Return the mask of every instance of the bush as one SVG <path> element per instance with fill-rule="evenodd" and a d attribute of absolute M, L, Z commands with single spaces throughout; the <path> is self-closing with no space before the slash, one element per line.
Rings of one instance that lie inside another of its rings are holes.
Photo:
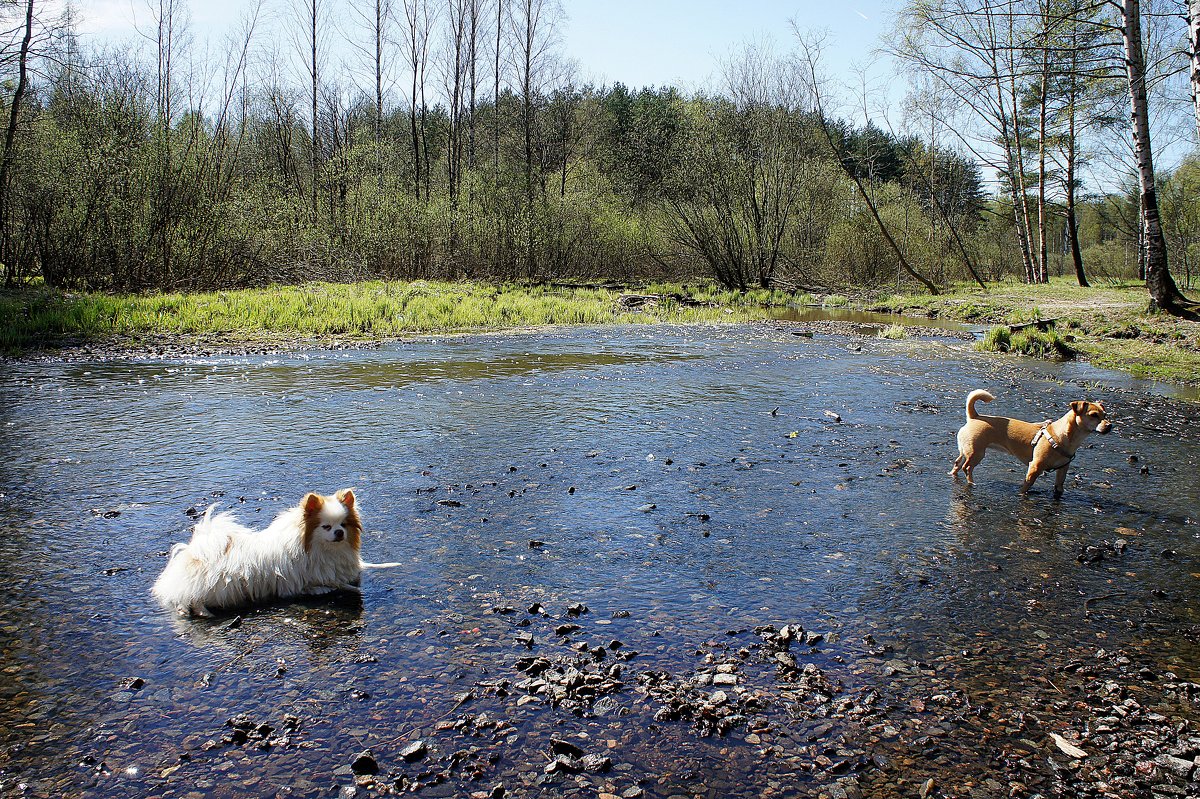
<path fill-rule="evenodd" d="M 984 337 L 976 346 L 976 350 L 983 351 L 1005 352 L 1052 360 L 1070 360 L 1076 355 L 1075 351 L 1061 335 L 1053 328 L 1043 331 L 1032 327 L 1014 332 L 1006 325 L 998 325 L 991 328 Z"/>

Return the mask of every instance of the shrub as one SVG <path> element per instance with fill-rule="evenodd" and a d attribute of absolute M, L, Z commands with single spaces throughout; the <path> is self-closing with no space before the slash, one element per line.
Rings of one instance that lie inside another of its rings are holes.
<path fill-rule="evenodd" d="M 976 346 L 977 351 L 1005 352 L 1052 360 L 1070 360 L 1076 355 L 1075 351 L 1061 335 L 1053 328 L 1043 331 L 1031 327 L 1014 332 L 1008 326 L 998 325 L 991 328 Z"/>
<path fill-rule="evenodd" d="M 976 345 L 975 349 L 979 351 L 1008 352 L 1010 348 L 1011 340 L 1011 331 L 1006 325 L 997 325 L 992 327 Z"/>

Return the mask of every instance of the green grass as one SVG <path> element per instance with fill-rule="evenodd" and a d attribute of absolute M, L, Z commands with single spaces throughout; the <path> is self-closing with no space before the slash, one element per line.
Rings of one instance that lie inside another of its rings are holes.
<path fill-rule="evenodd" d="M 747 321 L 768 316 L 767 306 L 795 301 L 790 293 L 761 291 L 737 294 L 706 286 L 658 285 L 656 293 L 681 294 L 711 305 L 691 306 L 669 298 L 642 312 L 623 312 L 616 307 L 619 292 L 600 289 L 414 281 L 410 283 L 377 281 L 351 284 L 320 283 L 207 293 L 128 295 L 93 293 L 64 293 L 41 287 L 0 295 L 0 350 L 13 354 L 35 349 L 89 341 L 131 341 L 159 335 L 186 337 L 214 336 L 237 341 L 280 341 L 292 338 L 387 338 L 406 334 L 473 331 L 565 324 L 674 323 Z"/>
<path fill-rule="evenodd" d="M 1052 327 L 1044 331 L 1033 328 L 1029 328 L 1013 331 L 1008 325 L 998 325 L 991 328 L 975 346 L 978 351 L 1004 352 L 1051 360 L 1069 360 L 1075 356 L 1075 351 L 1065 339 Z"/>
<path fill-rule="evenodd" d="M 907 336 L 907 332 L 904 326 L 896 324 L 879 329 L 878 337 L 893 340 L 904 340 Z"/>
<path fill-rule="evenodd" d="M 937 296 L 925 294 L 895 294 L 861 303 L 864 309 L 926 316 L 1003 326 L 1037 320 L 1057 319 L 1055 337 L 1011 335 L 1006 341 L 994 326 L 977 347 L 989 351 L 1021 352 L 1039 357 L 1060 357 L 1061 347 L 1066 346 L 1097 366 L 1122 370 L 1135 376 L 1200 385 L 1200 324 L 1159 313 L 1148 313 L 1149 296 L 1143 283 L 1111 282 L 1089 288 L 1079 287 L 1072 279 L 1058 278 L 1043 286 L 1012 282 L 995 283 L 985 291 L 973 285 L 957 285 Z"/>

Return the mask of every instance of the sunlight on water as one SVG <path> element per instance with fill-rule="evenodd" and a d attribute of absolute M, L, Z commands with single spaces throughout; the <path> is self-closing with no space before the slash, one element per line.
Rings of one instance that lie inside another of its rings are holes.
<path fill-rule="evenodd" d="M 809 656 L 848 686 L 860 685 L 876 638 L 911 660 L 991 645 L 958 665 L 963 684 L 985 684 L 1002 667 L 1016 684 L 1036 673 L 1044 635 L 1072 652 L 1120 643 L 1194 677 L 1194 649 L 1169 631 L 1197 623 L 1190 595 L 1199 555 L 1196 429 L 1185 406 L 1131 392 L 1059 380 L 1071 367 L 1042 369 L 1039 377 L 960 350 L 838 338 L 799 339 L 769 326 L 584 330 L 421 340 L 367 351 L 203 360 L 11 365 L 0 378 L 0 449 L 8 454 L 0 478 L 0 561 L 6 574 L 0 628 L 0 672 L 6 675 L 0 724 L 14 773 L 44 796 L 81 786 L 95 795 L 153 795 L 177 766 L 191 779 L 273 794 L 272 775 L 290 774 L 296 795 L 324 795 L 356 751 L 418 731 L 426 737 L 453 702 L 510 656 L 527 604 L 540 602 L 557 615 L 571 601 L 588 605 L 587 640 L 621 639 L 640 652 L 627 671 L 692 669 L 697 648 L 763 624 L 798 623 L 825 636 Z M 309 490 L 328 491 L 356 486 L 366 522 L 364 557 L 404 566 L 366 575 L 362 596 L 282 605 L 250 613 L 238 623 L 173 620 L 153 603 L 148 590 L 172 543 L 187 539 L 192 515 L 214 502 L 258 527 Z M 1025 502 L 1016 495 L 1022 465 L 993 452 L 970 490 L 946 477 L 966 392 L 978 386 L 998 395 L 989 411 L 1040 421 L 1083 394 L 1112 403 L 1117 431 L 1081 449 L 1063 500 L 1051 502 L 1047 478 Z M 280 710 L 304 716 L 306 749 L 279 748 L 269 768 L 225 767 L 201 754 L 238 711 L 278 725 Z M 641 706 L 624 699 L 630 719 L 605 722 L 635 770 L 663 769 Z M 1150 603 L 1158 632 L 1127 629 L 1124 611 L 1083 599 L 1119 594 Z M 523 742 L 560 723 L 538 705 L 513 720 Z M 1118 560 L 1083 566 L 1081 551 L 1119 536 L 1128 543 Z M 685 754 L 697 769 L 722 743 L 717 739 Z"/>

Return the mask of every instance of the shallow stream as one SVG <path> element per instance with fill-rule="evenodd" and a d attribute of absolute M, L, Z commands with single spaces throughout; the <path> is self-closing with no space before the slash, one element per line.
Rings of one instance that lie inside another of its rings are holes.
<path fill-rule="evenodd" d="M 1106 373 L 1069 366 L 1038 368 L 974 354 L 955 341 L 801 336 L 782 323 L 723 327 L 579 329 L 414 340 L 371 350 L 207 359 L 5 364 L 0 391 L 0 796 L 378 796 L 795 796 L 1036 795 L 1104 781 L 1122 796 L 1169 779 L 1148 749 L 1123 771 L 1096 736 L 1142 733 L 1112 708 L 1132 698 L 1157 747 L 1184 747 L 1196 714 L 1190 680 L 1200 682 L 1196 589 L 1200 581 L 1200 436 L 1195 404 L 1152 395 Z M 362 592 L 193 621 L 172 618 L 148 594 L 172 543 L 188 539 L 192 516 L 214 502 L 259 528 L 309 490 L 326 492 L 356 486 L 365 520 L 364 559 L 403 566 L 365 573 Z M 947 477 L 966 392 L 982 386 L 998 396 L 987 411 L 1041 421 L 1082 397 L 1106 401 L 1116 429 L 1081 448 L 1061 500 L 1051 498 L 1052 475 L 1020 498 L 1021 463 L 991 452 L 971 489 Z M 1088 758 L 1065 756 L 1052 733 L 1083 747 Z"/>

